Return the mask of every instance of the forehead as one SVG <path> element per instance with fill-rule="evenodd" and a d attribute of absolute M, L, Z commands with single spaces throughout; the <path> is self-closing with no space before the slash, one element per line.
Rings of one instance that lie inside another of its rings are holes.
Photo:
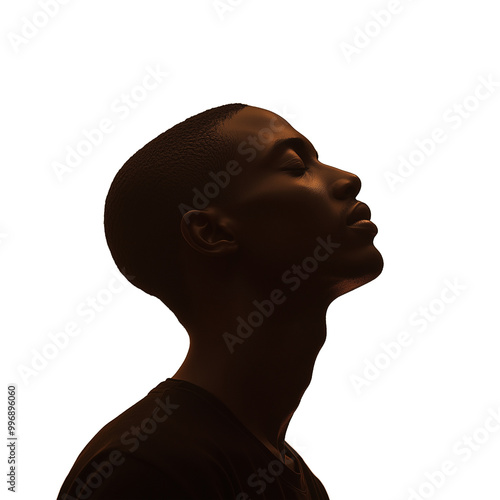
<path fill-rule="evenodd" d="M 281 131 L 293 132 L 297 133 L 285 119 L 274 113 L 265 109 L 256 107 L 249 106 L 244 108 L 234 115 L 229 119 L 225 121 L 224 126 L 225 131 L 235 138 L 241 138 L 250 135 L 257 135 L 261 130 L 264 134 L 267 128 L 274 132 Z"/>
<path fill-rule="evenodd" d="M 294 129 L 284 118 L 270 111 L 256 107 L 248 106 L 234 115 L 223 124 L 223 130 L 229 136 L 231 143 L 232 156 L 235 158 L 240 155 L 242 151 L 247 151 L 250 147 L 254 152 L 257 159 L 264 159 L 276 149 L 282 151 L 287 144 L 293 147 L 298 144 L 302 143 L 311 146 L 307 138 Z M 292 139 L 292 141 L 285 141 L 285 139 Z M 275 148 L 278 144 L 280 148 Z"/>

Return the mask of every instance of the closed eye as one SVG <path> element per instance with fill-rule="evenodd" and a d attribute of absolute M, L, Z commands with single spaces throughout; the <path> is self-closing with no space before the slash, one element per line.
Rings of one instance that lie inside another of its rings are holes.
<path fill-rule="evenodd" d="M 303 162 L 298 159 L 296 159 L 290 162 L 289 162 L 282 168 L 279 170 L 291 172 L 291 175 L 295 177 L 300 177 L 304 175 L 309 169 L 303 164 Z"/>

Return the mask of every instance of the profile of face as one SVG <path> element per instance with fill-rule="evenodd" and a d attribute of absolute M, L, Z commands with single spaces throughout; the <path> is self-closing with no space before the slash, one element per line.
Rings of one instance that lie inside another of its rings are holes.
<path fill-rule="evenodd" d="M 240 173 L 232 178 L 229 187 L 225 189 L 217 209 L 231 243 L 240 267 L 245 269 L 249 276 L 260 275 L 279 279 L 290 266 L 299 265 L 309 258 L 309 267 L 314 268 L 313 258 L 319 259 L 316 272 L 304 273 L 303 288 L 322 293 L 329 301 L 372 280 L 381 273 L 383 266 L 382 256 L 372 243 L 378 228 L 369 220 L 371 216 L 369 207 L 356 199 L 361 187 L 361 181 L 356 175 L 328 165 L 318 160 L 318 154 L 311 142 L 281 117 L 265 109 L 250 106 L 243 109 L 224 122 L 223 130 L 231 139 L 234 157 L 242 167 Z M 330 255 L 326 260 L 327 250 L 317 250 L 319 238 L 330 245 Z"/>
<path fill-rule="evenodd" d="M 322 163 L 318 158 L 318 154 L 311 142 L 281 117 L 265 109 L 248 106 L 224 122 L 222 131 L 231 138 L 233 158 L 237 158 L 242 171 L 232 178 L 216 208 L 225 231 L 228 253 L 234 252 L 239 265 L 249 276 L 264 275 L 275 281 L 283 276 L 283 272 L 291 266 L 299 265 L 309 258 L 309 267 L 315 268 L 313 259 L 320 259 L 315 272 L 303 273 L 304 289 L 313 289 L 323 294 L 329 301 L 374 279 L 381 273 L 383 266 L 382 256 L 372 243 L 378 228 L 369 220 L 371 216 L 369 207 L 355 199 L 361 188 L 361 181 L 356 175 Z M 326 243 L 327 250 L 317 251 L 319 238 Z M 326 252 L 332 254 L 325 260 Z"/>

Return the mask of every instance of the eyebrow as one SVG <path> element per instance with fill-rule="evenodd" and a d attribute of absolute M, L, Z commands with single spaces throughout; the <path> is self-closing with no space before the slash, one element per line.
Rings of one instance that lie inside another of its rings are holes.
<path fill-rule="evenodd" d="M 308 141 L 300 137 L 290 137 L 288 138 L 280 139 L 275 142 L 274 145 L 270 151 L 266 156 L 264 160 L 269 161 L 278 157 L 278 155 L 288 149 L 293 148 L 300 152 L 304 152 L 308 153 L 313 152 L 317 160 L 319 156 L 318 153 L 312 144 Z"/>

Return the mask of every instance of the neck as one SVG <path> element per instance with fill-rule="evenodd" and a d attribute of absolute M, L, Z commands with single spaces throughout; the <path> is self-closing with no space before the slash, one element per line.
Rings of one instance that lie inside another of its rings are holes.
<path fill-rule="evenodd" d="M 218 399 L 265 445 L 278 457 L 283 457 L 286 429 L 304 393 L 311 381 L 315 360 L 326 338 L 326 307 L 304 303 L 304 297 L 297 297 L 293 300 L 287 300 L 284 304 L 275 306 L 273 313 L 264 318 L 261 325 L 252 329 L 237 331 L 238 322 L 234 318 L 248 319 L 251 312 L 256 310 L 255 306 L 242 308 L 237 305 L 226 306 L 222 318 L 220 306 L 205 310 L 199 317 L 204 317 L 203 325 L 191 325 L 187 327 L 191 341 L 189 350 L 184 362 L 172 378 L 188 381 L 208 391 Z"/>

